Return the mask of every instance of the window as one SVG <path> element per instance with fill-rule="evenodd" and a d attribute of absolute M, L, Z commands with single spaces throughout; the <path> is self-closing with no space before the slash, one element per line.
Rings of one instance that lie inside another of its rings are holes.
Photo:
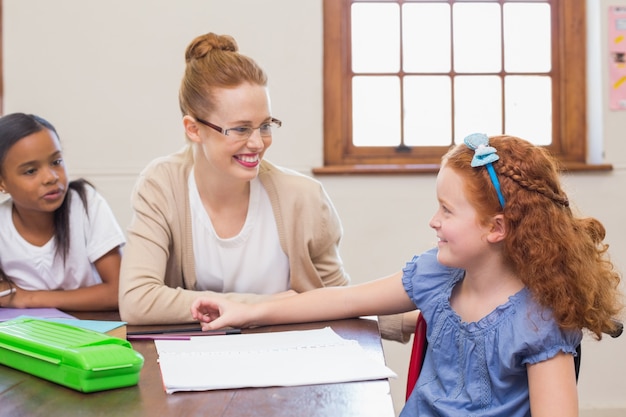
<path fill-rule="evenodd" d="M 492 135 L 506 133 L 522 137 L 550 149 L 568 169 L 585 169 L 587 136 L 586 121 L 586 65 L 585 0 L 464 0 L 324 0 L 324 167 L 315 169 L 315 173 L 436 171 L 441 157 L 452 144 L 477 131 Z"/>

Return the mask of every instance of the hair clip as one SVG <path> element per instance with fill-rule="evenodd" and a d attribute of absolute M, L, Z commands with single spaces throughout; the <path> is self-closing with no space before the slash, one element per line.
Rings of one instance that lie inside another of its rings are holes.
<path fill-rule="evenodd" d="M 468 136 L 463 140 L 466 146 L 475 152 L 471 162 L 471 167 L 477 167 L 484 166 L 486 167 L 497 194 L 501 206 L 504 210 L 505 200 L 501 191 L 499 181 L 492 163 L 500 159 L 495 148 L 489 145 L 489 141 L 487 135 L 480 133 L 475 133 Z"/>

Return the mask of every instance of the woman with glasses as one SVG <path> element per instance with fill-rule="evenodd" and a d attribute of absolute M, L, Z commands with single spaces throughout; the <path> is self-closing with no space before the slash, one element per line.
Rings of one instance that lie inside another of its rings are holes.
<path fill-rule="evenodd" d="M 186 67 L 179 93 L 179 102 L 188 144 L 177 153 L 155 160 L 142 172 L 133 192 L 132 201 L 134 216 L 129 228 L 120 279 L 120 317 L 131 324 L 158 324 L 192 322 L 189 306 L 201 291 L 211 291 L 232 299 L 254 302 L 273 297 L 281 297 L 321 287 L 347 285 L 349 280 L 338 251 L 342 228 L 337 213 L 321 184 L 312 178 L 272 164 L 262 158 L 272 143 L 272 133 L 283 124 L 271 113 L 266 74 L 252 59 L 239 53 L 235 40 L 230 36 L 208 33 L 193 40 L 186 50 Z M 412 327 L 403 335 L 401 317 L 385 318 L 385 338 L 406 339 Z"/>

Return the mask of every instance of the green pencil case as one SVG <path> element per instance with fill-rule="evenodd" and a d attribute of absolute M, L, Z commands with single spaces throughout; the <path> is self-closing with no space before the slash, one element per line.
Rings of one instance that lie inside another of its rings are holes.
<path fill-rule="evenodd" d="M 7 366 L 82 392 L 92 392 L 136 385 L 144 362 L 143 356 L 134 350 L 128 341 L 90 330 L 50 321 L 33 318 L 18 318 L 0 323 L 0 363 Z"/>

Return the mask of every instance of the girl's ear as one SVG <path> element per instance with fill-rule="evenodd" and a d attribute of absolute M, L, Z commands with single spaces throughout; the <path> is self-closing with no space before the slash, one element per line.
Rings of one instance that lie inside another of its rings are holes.
<path fill-rule="evenodd" d="M 487 237 L 487 240 L 492 243 L 496 243 L 502 241 L 506 236 L 506 227 L 503 214 L 499 214 L 494 216 L 491 223 L 491 229 Z"/>
<path fill-rule="evenodd" d="M 183 116 L 183 123 L 186 135 L 191 141 L 196 142 L 200 142 L 199 128 L 198 123 L 195 119 L 188 115 Z"/>

